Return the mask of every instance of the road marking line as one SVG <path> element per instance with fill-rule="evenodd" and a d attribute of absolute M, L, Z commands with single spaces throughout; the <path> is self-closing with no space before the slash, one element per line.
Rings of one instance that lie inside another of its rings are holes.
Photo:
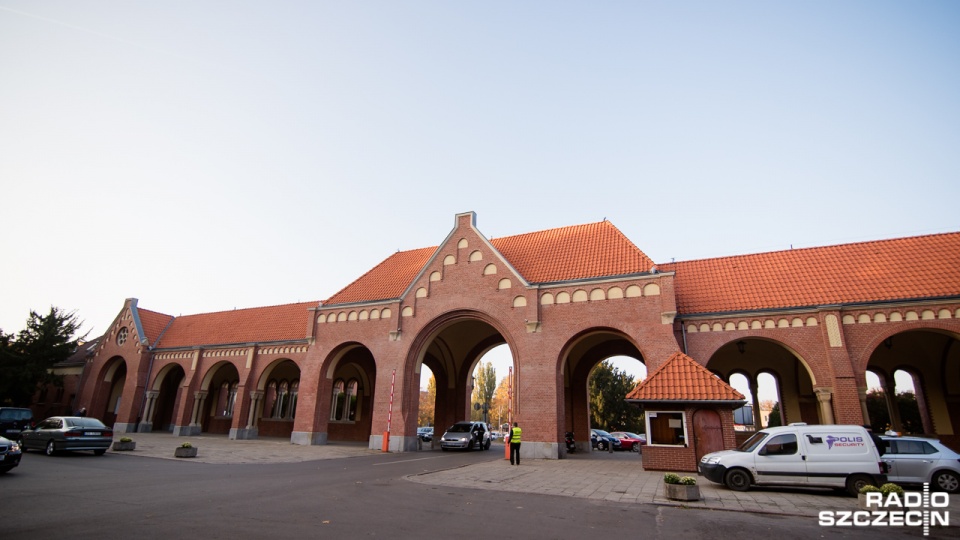
<path fill-rule="evenodd" d="M 424 460 L 437 459 L 447 458 L 453 456 L 435 456 L 437 457 L 420 458 L 404 460 L 393 461 L 389 462 L 378 463 L 372 464 L 375 466 L 388 464 L 405 463 Z"/>

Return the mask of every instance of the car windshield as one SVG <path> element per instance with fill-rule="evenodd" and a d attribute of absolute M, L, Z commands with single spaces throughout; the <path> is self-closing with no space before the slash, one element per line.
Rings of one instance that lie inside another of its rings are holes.
<path fill-rule="evenodd" d="M 467 433 L 471 431 L 471 424 L 462 424 L 458 423 L 451 426 L 447 431 L 453 433 Z"/>
<path fill-rule="evenodd" d="M 96 419 L 92 418 L 66 418 L 66 425 L 69 427 L 99 428 L 104 428 L 106 427 L 103 423 Z"/>
<path fill-rule="evenodd" d="M 643 438 L 639 435 L 634 433 L 628 432 L 626 432 L 626 435 L 631 438 L 636 439 L 641 439 Z"/>
<path fill-rule="evenodd" d="M 608 432 L 601 430 L 598 429 L 593 431 L 599 436 L 606 437 L 612 437 Z"/>
<path fill-rule="evenodd" d="M 736 450 L 743 452 L 752 452 L 769 434 L 761 431 L 756 433 L 748 439 L 741 444 Z"/>

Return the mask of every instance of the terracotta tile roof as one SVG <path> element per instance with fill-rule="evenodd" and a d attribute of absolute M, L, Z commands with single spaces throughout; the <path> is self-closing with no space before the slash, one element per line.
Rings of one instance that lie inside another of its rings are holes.
<path fill-rule="evenodd" d="M 160 338 L 157 348 L 174 348 L 207 345 L 221 345 L 251 343 L 265 343 L 306 339 L 307 329 L 313 313 L 309 310 L 317 306 L 319 302 L 299 303 L 175 317 L 173 322 Z"/>
<path fill-rule="evenodd" d="M 148 345 L 152 346 L 156 343 L 164 330 L 175 317 L 168 315 L 143 309 L 137 308 L 137 313 L 139 317 Z"/>
<path fill-rule="evenodd" d="M 626 400 L 641 401 L 744 401 L 744 396 L 687 355 L 678 351 L 626 396 Z"/>
<path fill-rule="evenodd" d="M 565 227 L 489 240 L 491 243 L 528 283 L 541 283 L 622 275 L 649 271 L 654 263 L 628 239 L 609 221 Z M 324 302 L 328 305 L 390 299 L 399 297 L 438 248 L 432 247 L 396 253 Z"/>
<path fill-rule="evenodd" d="M 490 240 L 493 245 L 529 283 L 542 283 L 622 275 L 648 272 L 654 263 L 609 221 L 593 223 L 552 229 Z"/>
<path fill-rule="evenodd" d="M 960 296 L 960 233 L 941 234 L 830 246 L 672 263 L 659 265 L 660 270 L 676 272 L 675 282 L 678 310 L 681 314 L 710 313 L 882 301 Z"/>
<path fill-rule="evenodd" d="M 325 301 L 324 304 L 338 304 L 380 300 L 398 298 L 409 285 L 438 248 L 432 247 L 407 251 L 397 252 L 360 277 L 352 283 Z"/>

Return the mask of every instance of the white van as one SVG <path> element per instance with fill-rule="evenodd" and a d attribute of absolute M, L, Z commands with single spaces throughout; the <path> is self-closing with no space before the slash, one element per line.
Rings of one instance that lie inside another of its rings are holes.
<path fill-rule="evenodd" d="M 844 488 L 854 496 L 866 484 L 879 485 L 886 482 L 885 468 L 873 439 L 863 426 L 851 425 L 811 425 L 796 423 L 788 426 L 768 428 L 759 431 L 734 450 L 715 452 L 703 456 L 698 467 L 699 473 L 711 481 L 724 484 L 732 490 L 745 491 L 752 486 L 779 486 Z"/>

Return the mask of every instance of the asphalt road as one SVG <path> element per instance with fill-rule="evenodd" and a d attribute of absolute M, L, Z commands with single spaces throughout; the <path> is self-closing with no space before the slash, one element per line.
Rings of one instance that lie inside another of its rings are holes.
<path fill-rule="evenodd" d="M 97 457 L 87 452 L 49 457 L 35 452 L 24 455 L 21 466 L 0 478 L 0 530 L 5 538 L 137 539 L 168 538 L 346 538 L 350 537 L 429 538 L 565 538 L 584 539 L 637 537 L 698 539 L 737 538 L 784 540 L 795 538 L 840 537 L 855 538 L 922 537 L 918 529 L 822 528 L 812 519 L 613 502 L 424 485 L 404 480 L 409 475 L 452 468 L 482 460 L 503 459 L 495 453 L 436 453 L 386 454 L 296 463 L 258 464 L 211 464 L 114 454 Z M 936 535 L 958 536 L 956 529 Z"/>

